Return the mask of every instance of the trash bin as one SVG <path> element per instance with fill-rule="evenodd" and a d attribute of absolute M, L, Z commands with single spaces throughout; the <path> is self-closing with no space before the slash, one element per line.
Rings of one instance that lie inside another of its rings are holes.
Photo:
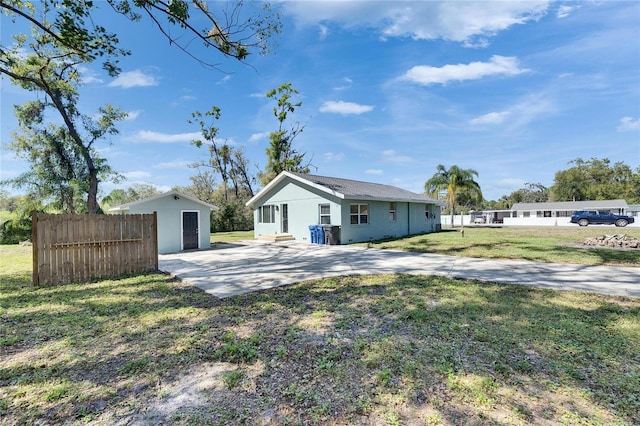
<path fill-rule="evenodd" d="M 339 235 L 340 227 L 335 225 L 323 225 L 323 229 L 325 236 L 325 244 L 332 245 L 340 245 Z"/>
<path fill-rule="evenodd" d="M 319 244 L 325 244 L 325 234 L 323 225 L 316 225 L 317 234 L 316 237 L 317 241 L 315 241 Z"/>
<path fill-rule="evenodd" d="M 311 225 L 309 226 L 310 234 L 310 239 L 313 244 L 317 243 L 317 225 Z"/>

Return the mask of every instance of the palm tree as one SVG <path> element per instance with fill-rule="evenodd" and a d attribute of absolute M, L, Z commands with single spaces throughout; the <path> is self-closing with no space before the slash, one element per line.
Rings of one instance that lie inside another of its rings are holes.
<path fill-rule="evenodd" d="M 479 184 L 474 180 L 474 176 L 478 176 L 478 172 L 473 169 L 462 169 L 456 165 L 454 165 L 447 169 L 440 163 L 437 167 L 437 171 L 425 184 L 425 192 L 435 198 L 440 191 L 447 190 L 447 199 L 451 213 L 451 223 L 453 227 L 454 212 L 456 199 L 456 195 L 460 190 L 465 190 L 476 197 L 481 202 L 483 197 Z"/>

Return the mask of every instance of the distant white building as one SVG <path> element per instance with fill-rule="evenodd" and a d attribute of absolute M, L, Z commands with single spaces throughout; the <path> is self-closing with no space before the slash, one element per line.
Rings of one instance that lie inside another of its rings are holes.
<path fill-rule="evenodd" d="M 516 203 L 510 209 L 496 210 L 484 210 L 480 212 L 476 212 L 472 215 L 465 215 L 462 219 L 465 225 L 476 223 L 484 223 L 488 224 L 499 223 L 510 226 L 578 226 L 569 222 L 573 212 L 577 210 L 608 210 L 616 214 L 624 214 L 635 217 L 640 219 L 640 205 L 628 205 L 625 200 L 619 199 L 617 200 L 605 200 L 560 202 Z M 442 215 L 443 226 L 450 225 L 446 220 L 446 215 Z M 640 227 L 640 220 L 636 219 L 635 223 L 628 226 Z M 460 216 L 454 222 L 455 226 L 460 226 Z M 475 219 L 481 216 L 485 221 Z"/>

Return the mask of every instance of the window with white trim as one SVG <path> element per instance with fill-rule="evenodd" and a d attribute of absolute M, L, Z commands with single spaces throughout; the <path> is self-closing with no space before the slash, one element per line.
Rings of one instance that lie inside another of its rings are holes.
<path fill-rule="evenodd" d="M 331 223 L 330 218 L 330 205 L 328 204 L 320 204 L 319 207 L 319 223 L 322 224 L 329 224 Z"/>
<path fill-rule="evenodd" d="M 390 202 L 389 209 L 389 221 L 392 222 L 396 222 L 396 203 L 394 202 Z"/>
<path fill-rule="evenodd" d="M 258 213 L 259 223 L 275 223 L 275 205 L 265 205 L 258 208 Z"/>
<path fill-rule="evenodd" d="M 354 225 L 361 224 L 369 224 L 368 217 L 368 204 L 350 204 L 350 223 Z"/>

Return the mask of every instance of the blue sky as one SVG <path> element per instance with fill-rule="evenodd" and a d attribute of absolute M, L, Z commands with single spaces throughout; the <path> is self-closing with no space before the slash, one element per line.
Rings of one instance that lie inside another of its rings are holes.
<path fill-rule="evenodd" d="M 243 146 L 254 171 L 265 166 L 269 132 L 277 130 L 273 101 L 264 97 L 267 91 L 289 81 L 299 92 L 303 105 L 291 116 L 290 125 L 299 122 L 306 127 L 293 144 L 311 160 L 313 174 L 386 183 L 420 193 L 438 164 L 475 169 L 486 199 L 497 199 L 531 182 L 551 186 L 555 172 L 568 168 L 570 160 L 593 157 L 621 161 L 635 169 L 640 165 L 640 1 L 516 2 L 285 1 L 272 4 L 282 13 L 283 30 L 271 55 L 249 57 L 249 66 L 215 56 L 220 70 L 206 69 L 166 42 L 148 20 L 134 25 L 117 16 L 104 4 L 95 18 L 108 23 L 132 55 L 121 60 L 123 72 L 117 79 L 109 78 L 98 65 L 85 69 L 80 105 L 86 113 L 96 112 L 98 106 L 111 102 L 131 114 L 119 127 L 120 133 L 98 146 L 111 165 L 126 178 L 118 188 L 145 181 L 165 191 L 176 185 L 186 186 L 196 171 L 187 165 L 206 159 L 208 153 L 189 144 L 200 133 L 197 126 L 186 123 L 193 111 L 220 107 L 219 136 L 235 146 Z M 3 146 L 17 129 L 11 105 L 29 100 L 32 95 L 21 91 L 2 79 L 1 132 Z M 26 170 L 26 165 L 4 150 L 1 159 L 1 179 L 8 179 Z M 2 36 L 4 41 L 14 28 L 3 19 Z M 103 196 L 116 186 L 106 182 L 100 187 Z"/>

